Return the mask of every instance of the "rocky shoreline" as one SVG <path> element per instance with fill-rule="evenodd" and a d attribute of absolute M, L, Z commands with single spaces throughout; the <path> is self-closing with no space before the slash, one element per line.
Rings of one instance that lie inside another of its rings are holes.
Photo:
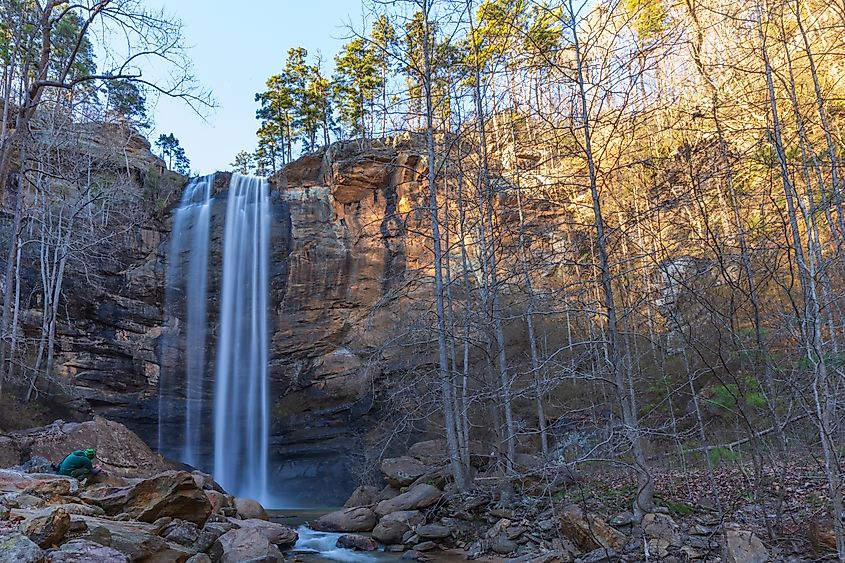
<path fill-rule="evenodd" d="M 237 498 L 223 491 L 208 474 L 180 469 L 148 448 L 140 438 L 120 424 L 99 418 L 85 423 L 55 423 L 47 427 L 0 437 L 3 464 L 16 466 L 0 471 L 0 563 L 117 562 L 176 562 L 295 561 L 301 556 L 291 549 L 299 538 L 296 530 L 270 520 L 264 508 L 254 500 Z M 568 467 L 532 469 L 530 460 L 522 460 L 521 494 L 506 493 L 495 473 L 495 462 L 474 448 L 475 486 L 470 494 L 455 490 L 440 440 L 415 443 L 403 457 L 384 459 L 380 467 L 386 486 L 358 486 L 341 510 L 330 512 L 308 524 L 315 531 L 339 533 L 337 547 L 361 551 L 385 551 L 407 560 L 478 559 L 527 563 L 628 561 L 761 563 L 770 560 L 770 552 L 753 530 L 720 521 L 717 512 L 702 510 L 682 518 L 664 511 L 648 514 L 636 525 L 627 513 L 606 516 L 587 503 L 572 502 L 558 491 L 582 485 Z M 106 476 L 98 483 L 81 485 L 77 480 L 44 472 L 66 452 L 86 444 L 96 444 Z M 527 494 L 532 484 L 550 494 Z"/>

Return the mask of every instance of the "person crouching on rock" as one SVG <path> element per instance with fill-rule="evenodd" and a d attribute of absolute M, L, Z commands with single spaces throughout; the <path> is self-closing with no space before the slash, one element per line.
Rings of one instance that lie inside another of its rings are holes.
<path fill-rule="evenodd" d="M 81 481 L 89 478 L 100 473 L 100 468 L 93 465 L 92 461 L 96 456 L 96 451 L 90 447 L 84 450 L 75 450 L 65 457 L 59 466 L 58 470 L 58 474 L 73 477 Z"/>

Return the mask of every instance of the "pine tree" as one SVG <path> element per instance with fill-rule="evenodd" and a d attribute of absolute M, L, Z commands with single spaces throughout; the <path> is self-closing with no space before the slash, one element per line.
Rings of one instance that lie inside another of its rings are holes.
<path fill-rule="evenodd" d="M 190 173 L 190 162 L 186 155 L 184 150 L 179 141 L 171 132 L 169 135 L 161 134 L 155 144 L 161 150 L 161 157 L 167 161 L 168 168 L 181 174 L 186 175 Z"/>
<path fill-rule="evenodd" d="M 362 38 L 356 38 L 343 46 L 341 53 L 336 56 L 336 73 L 333 78 L 332 89 L 332 96 L 339 111 L 341 123 L 347 127 L 352 134 L 368 138 L 373 131 L 372 122 L 374 100 L 379 91 L 379 73 L 375 53 Z M 370 123 L 369 128 L 367 123 L 368 119 Z"/>

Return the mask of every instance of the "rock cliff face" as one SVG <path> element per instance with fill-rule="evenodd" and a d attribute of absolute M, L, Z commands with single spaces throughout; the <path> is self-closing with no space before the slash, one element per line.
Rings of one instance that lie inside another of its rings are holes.
<path fill-rule="evenodd" d="M 356 449 L 356 439 L 377 421 L 372 414 L 378 407 L 377 390 L 387 371 L 408 364 L 395 337 L 399 324 L 406 322 L 410 280 L 426 269 L 424 237 L 406 236 L 409 231 L 424 227 L 421 158 L 412 150 L 384 146 L 363 151 L 351 142 L 303 157 L 272 178 L 271 317 L 272 464 L 280 492 L 288 503 L 332 504 L 343 501 L 353 486 L 346 462 Z M 145 224 L 111 241 L 100 259 L 87 264 L 88 272 L 69 271 L 64 285 L 67 313 L 58 329 L 56 368 L 97 413 L 124 423 L 155 447 L 159 383 L 163 370 L 179 370 L 182 348 L 168 333 L 164 285 L 170 220 Z M 208 356 L 213 363 L 220 276 L 222 227 L 226 204 L 228 175 L 218 174 L 213 203 L 208 312 L 211 318 Z M 36 303 L 32 303 L 27 324 L 33 332 L 39 325 Z M 163 428 L 164 432 L 179 433 L 179 427 Z M 97 283 L 88 283 L 93 270 Z M 206 389 L 211 389 L 212 368 Z"/>

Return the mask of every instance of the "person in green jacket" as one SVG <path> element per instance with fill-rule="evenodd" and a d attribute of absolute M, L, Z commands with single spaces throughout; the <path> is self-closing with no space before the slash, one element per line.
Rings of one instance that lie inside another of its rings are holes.
<path fill-rule="evenodd" d="M 93 466 L 92 460 L 97 456 L 95 450 L 91 448 L 83 450 L 75 450 L 66 456 L 59 466 L 58 473 L 60 475 L 71 476 L 81 481 L 100 472 L 98 467 Z"/>

